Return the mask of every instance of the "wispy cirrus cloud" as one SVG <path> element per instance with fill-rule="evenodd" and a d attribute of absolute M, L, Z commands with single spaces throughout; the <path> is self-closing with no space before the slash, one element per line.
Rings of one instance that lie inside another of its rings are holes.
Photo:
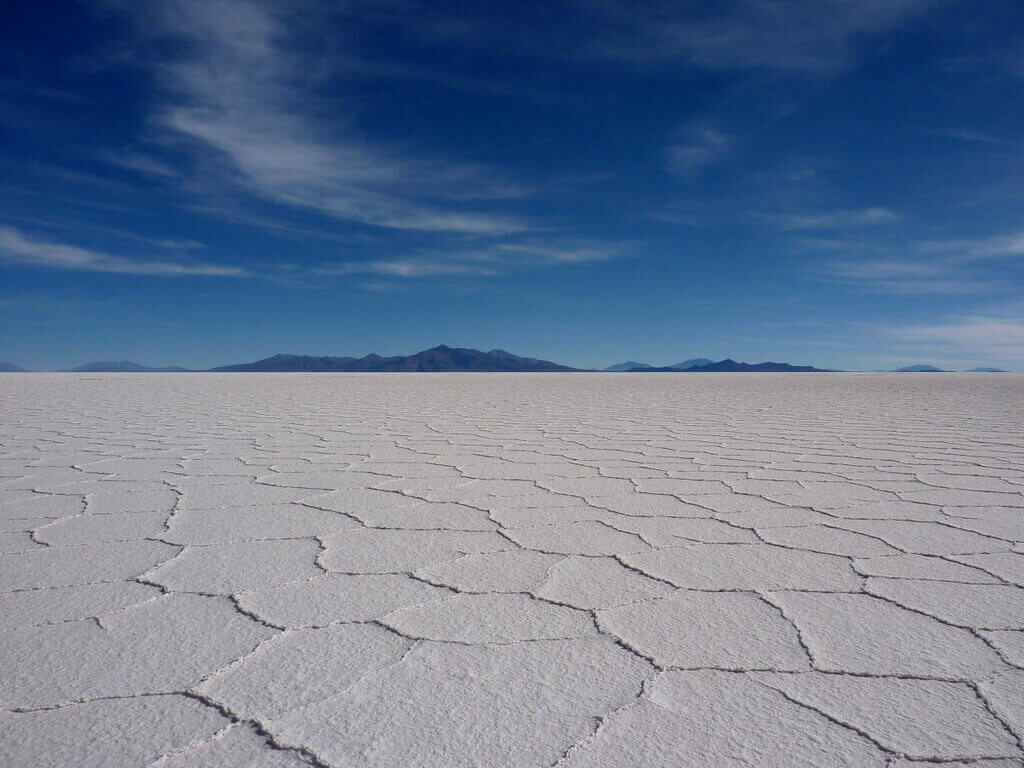
<path fill-rule="evenodd" d="M 772 214 L 768 218 L 776 223 L 781 229 L 790 231 L 835 229 L 889 224 L 899 220 L 899 214 L 885 207 L 869 207 L 863 208 L 846 209 L 811 212 Z"/>
<path fill-rule="evenodd" d="M 943 258 L 959 262 L 1024 256 L 1024 232 L 1008 234 L 981 239 L 929 241 L 922 242 L 919 247 L 922 252 L 939 255 Z"/>
<path fill-rule="evenodd" d="M 484 265 L 453 261 L 441 261 L 418 258 L 405 258 L 361 261 L 357 262 L 346 262 L 315 268 L 314 273 L 326 275 L 351 275 L 368 274 L 398 278 L 415 278 L 445 276 L 490 275 L 498 274 L 495 269 Z"/>
<path fill-rule="evenodd" d="M 1006 264 L 1024 255 L 1024 232 L 970 240 L 918 241 L 902 245 L 899 249 L 840 240 L 832 240 L 816 245 L 816 249 L 835 252 L 854 251 L 859 255 L 829 259 L 820 272 L 827 280 L 843 282 L 866 290 L 900 294 L 955 294 L 1006 293 L 1014 289 L 1006 279 Z M 886 251 L 897 251 L 892 256 Z"/>
<path fill-rule="evenodd" d="M 513 259 L 518 262 L 553 264 L 575 264 L 595 262 L 603 262 L 626 257 L 630 251 L 637 243 L 618 243 L 578 241 L 562 243 L 499 243 L 494 246 L 491 252 L 492 259 L 501 260 Z"/>
<path fill-rule="evenodd" d="M 1020 141 L 1002 137 L 981 130 L 961 129 L 954 129 L 938 130 L 930 129 L 921 132 L 926 135 L 940 137 L 970 144 L 979 144 L 1015 150 L 1020 148 Z"/>
<path fill-rule="evenodd" d="M 182 179 L 181 171 L 150 155 L 136 150 L 116 151 L 105 150 L 99 153 L 98 158 L 103 161 L 120 167 L 130 171 L 148 176 L 166 179 Z"/>
<path fill-rule="evenodd" d="M 937 4 L 941 0 L 720 0 L 714 3 L 685 0 L 680 2 L 589 0 L 551 0 L 546 6 L 545 25 L 535 24 L 535 16 L 494 13 L 495 4 L 464 5 L 458 7 L 458 15 L 446 14 L 434 3 L 401 0 L 376 4 L 374 10 L 436 45 L 439 41 L 477 47 L 515 48 L 517 53 L 559 58 L 612 61 L 645 68 L 689 65 L 715 71 L 760 70 L 818 76 L 836 74 L 856 63 L 866 42 L 899 27 Z"/>
<path fill-rule="evenodd" d="M 932 325 L 913 325 L 892 329 L 891 336 L 907 341 L 992 347 L 1005 347 L 1014 348 L 1024 351 L 1024 320 L 978 316 L 961 318 L 958 322 Z"/>
<path fill-rule="evenodd" d="M 323 265 L 312 269 L 315 274 L 337 275 L 374 274 L 382 277 L 405 278 L 422 278 L 442 276 L 495 276 L 525 267 L 568 265 L 608 261 L 627 257 L 635 243 L 595 243 L 584 241 L 554 243 L 518 242 L 497 242 L 486 247 L 457 250 L 437 250 L 413 253 L 402 257 L 361 261 L 347 261 Z"/>
<path fill-rule="evenodd" d="M 666 167 L 671 173 L 682 176 L 693 176 L 703 171 L 709 166 L 724 157 L 734 143 L 733 137 L 714 125 L 707 123 L 695 123 L 683 127 L 678 130 L 674 139 L 665 149 Z"/>
<path fill-rule="evenodd" d="M 152 109 L 153 141 L 163 142 L 165 150 L 186 153 L 201 171 L 199 186 L 211 185 L 346 221 L 382 228 L 476 235 L 500 235 L 532 228 L 522 217 L 468 206 L 467 202 L 494 202 L 523 194 L 518 186 L 493 180 L 493 171 L 476 165 L 455 163 L 362 138 L 353 127 L 354 108 L 332 110 L 317 97 L 317 88 L 331 66 L 302 35 L 315 35 L 313 19 L 325 9 L 313 2 L 262 3 L 255 0 L 170 0 L 166 3 L 126 5 L 144 35 L 173 43 L 180 55 L 150 62 L 164 92 Z M 159 176 L 168 164 L 134 152 L 110 157 L 118 165 Z"/>
<path fill-rule="evenodd" d="M 636 14 L 637 38 L 632 46 L 621 43 L 619 48 L 610 47 L 609 54 L 642 59 L 684 60 L 709 69 L 765 69 L 799 74 L 828 75 L 847 69 L 857 60 L 859 48 L 865 40 L 893 29 L 938 3 L 934 0 L 728 0 L 714 5 L 712 13 L 697 4 L 679 6 L 675 4 L 650 4 Z"/>
<path fill-rule="evenodd" d="M 957 317 L 943 323 L 929 324 L 912 324 L 888 329 L 885 333 L 889 338 L 927 354 L 945 355 L 976 364 L 997 365 L 1014 368 L 1024 367 L 1024 318 L 1011 316 L 968 315 Z"/>
<path fill-rule="evenodd" d="M 832 262 L 826 269 L 826 278 L 832 281 L 845 283 L 871 292 L 907 295 L 949 294 L 981 294 L 998 290 L 1000 286 L 997 281 L 958 276 L 946 267 L 900 260 L 876 259 L 862 262 L 852 261 Z"/>
<path fill-rule="evenodd" d="M 154 247 L 171 251 L 187 251 L 198 250 L 206 248 L 205 244 L 191 239 L 160 237 L 154 237 L 140 234 L 121 228 L 92 223 L 69 222 L 57 219 L 34 216 L 24 216 L 10 215 L 3 217 L 9 221 L 50 229 L 57 229 L 71 231 L 78 233 L 97 233 L 134 242 L 140 242 Z"/>
<path fill-rule="evenodd" d="M 31 266 L 71 270 L 169 277 L 188 276 L 242 276 L 250 274 L 242 268 L 195 262 L 179 262 L 160 259 L 134 259 L 27 235 L 17 229 L 9 227 L 0 227 L 0 260 L 9 263 Z"/>

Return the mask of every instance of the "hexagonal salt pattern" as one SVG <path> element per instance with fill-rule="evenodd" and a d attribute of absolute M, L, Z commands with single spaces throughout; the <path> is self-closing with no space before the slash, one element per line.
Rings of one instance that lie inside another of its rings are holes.
<path fill-rule="evenodd" d="M 1024 375 L 751 375 L 39 375 L 0 377 L 0 765 L 221 766 L 879 766 L 1023 766 L 1024 754 Z"/>

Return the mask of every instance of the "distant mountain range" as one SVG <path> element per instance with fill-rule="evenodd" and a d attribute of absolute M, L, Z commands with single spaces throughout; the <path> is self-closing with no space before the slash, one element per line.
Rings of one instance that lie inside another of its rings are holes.
<path fill-rule="evenodd" d="M 208 370 L 214 372 L 581 372 L 585 370 L 534 358 L 523 357 L 496 349 L 486 352 L 468 348 L 454 348 L 441 345 L 412 355 L 383 357 L 372 353 L 362 358 L 279 354 L 253 362 L 216 367 Z M 627 361 L 603 368 L 605 372 L 836 372 L 832 369 L 822 369 L 811 366 L 772 362 L 752 364 L 726 359 L 716 362 L 706 358 L 693 358 L 668 366 L 656 366 L 634 361 Z M 177 366 L 152 367 L 125 360 L 86 363 L 65 372 L 100 373 L 201 372 Z M 948 372 L 934 365 L 919 364 L 902 367 L 889 372 Z M 28 371 L 8 362 L 0 362 L 0 373 L 19 373 Z M 993 367 L 977 367 L 964 372 L 1007 372 Z"/>
<path fill-rule="evenodd" d="M 316 372 L 565 372 L 580 370 L 548 361 L 518 356 L 502 350 L 481 351 L 473 349 L 455 348 L 442 345 L 408 356 L 382 357 L 373 353 L 362 358 L 342 357 L 319 357 L 281 354 L 251 363 L 223 366 L 211 370 L 218 372 L 293 372 L 297 371 Z"/>
<path fill-rule="evenodd" d="M 713 360 L 706 358 L 694 358 L 679 362 L 668 367 L 680 370 L 688 370 L 692 368 L 711 365 L 715 363 Z"/>
<path fill-rule="evenodd" d="M 603 369 L 604 372 L 620 372 L 645 370 L 649 369 L 653 370 L 657 367 L 644 363 L 640 363 L 633 361 L 627 361 L 622 363 L 616 364 Z M 657 368 L 660 370 L 672 369 L 679 370 L 686 370 L 698 366 L 709 365 L 713 363 L 712 359 L 704 358 L 696 358 L 687 360 L 668 366 Z"/>
<path fill-rule="evenodd" d="M 940 368 L 933 365 L 921 364 L 901 367 L 890 372 L 912 373 L 915 372 L 954 372 L 947 369 Z M 963 371 L 976 373 L 987 372 L 1008 372 L 1002 369 L 991 367 L 979 367 Z"/>
<path fill-rule="evenodd" d="M 129 372 L 133 373 L 150 372 L 188 372 L 187 368 L 173 366 L 163 367 L 149 367 L 125 360 L 123 361 L 109 361 L 88 363 L 71 369 L 69 372 L 93 373 L 100 372 Z"/>
<path fill-rule="evenodd" d="M 710 362 L 706 364 L 693 365 L 683 368 L 675 366 L 663 367 L 648 367 L 631 369 L 627 372 L 643 373 L 648 372 L 673 372 L 686 373 L 709 372 L 830 372 L 830 369 L 821 369 L 810 366 L 796 366 L 785 363 L 766 362 L 755 364 L 751 364 L 735 361 L 731 359 L 725 359 L 718 362 Z"/>
<path fill-rule="evenodd" d="M 654 367 L 648 364 L 631 361 L 626 361 L 621 363 L 615 364 L 602 369 L 603 372 L 619 372 L 650 368 Z"/>

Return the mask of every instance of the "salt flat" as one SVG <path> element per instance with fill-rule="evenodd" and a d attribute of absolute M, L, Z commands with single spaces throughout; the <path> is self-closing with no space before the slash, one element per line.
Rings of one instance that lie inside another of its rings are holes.
<path fill-rule="evenodd" d="M 1024 697 L 1024 375 L 743 374 L 21 375 L 0 376 L 0 764 L 8 766 L 781 766 L 1023 765 Z"/>

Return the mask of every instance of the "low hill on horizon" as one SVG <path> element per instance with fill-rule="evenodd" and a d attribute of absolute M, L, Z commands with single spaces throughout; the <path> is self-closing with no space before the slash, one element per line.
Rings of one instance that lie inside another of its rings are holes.
<path fill-rule="evenodd" d="M 624 362 L 615 364 L 602 369 L 602 372 L 619 372 L 640 369 L 653 368 L 651 365 L 634 361 L 626 361 Z"/>
<path fill-rule="evenodd" d="M 0 362 L 0 373 L 24 373 L 28 371 L 13 364 L 8 362 Z"/>
<path fill-rule="evenodd" d="M 708 358 L 693 358 L 676 363 L 667 367 L 683 370 L 689 369 L 694 367 L 712 365 L 715 361 Z"/>
<path fill-rule="evenodd" d="M 93 373 L 272 372 L 637 372 L 841 372 L 836 369 L 824 369 L 809 365 L 796 365 L 778 362 L 746 363 L 727 358 L 716 362 L 705 358 L 695 358 L 667 366 L 657 366 L 635 361 L 626 361 L 600 369 L 581 369 L 541 359 L 520 356 L 496 348 L 486 352 L 470 348 L 453 348 L 446 345 L 441 345 L 410 355 L 384 356 L 370 354 L 363 357 L 302 355 L 283 353 L 251 362 L 228 365 L 205 369 L 192 369 L 179 366 L 147 366 L 128 360 L 91 362 L 58 372 Z M 928 364 L 915 364 L 875 373 L 958 372 Z M 960 371 L 971 373 L 1007 373 L 1007 370 L 990 366 L 980 366 Z M 26 373 L 31 371 L 0 360 L 0 373 Z"/>
<path fill-rule="evenodd" d="M 924 364 L 914 364 L 891 370 L 891 372 L 899 372 L 903 373 L 912 372 L 949 372 L 944 369 L 932 365 Z"/>
<path fill-rule="evenodd" d="M 640 369 L 664 369 L 662 368 L 682 370 L 691 368 L 696 366 L 709 365 L 715 362 L 708 358 L 694 358 L 686 360 L 667 366 L 655 366 L 645 363 L 641 363 L 633 361 L 627 361 L 606 367 L 601 371 L 606 372 L 617 372 L 632 371 Z"/>
<path fill-rule="evenodd" d="M 465 348 L 451 348 L 444 344 L 412 355 L 384 357 L 374 354 L 360 358 L 280 354 L 251 363 L 237 364 L 209 369 L 214 372 L 483 372 L 568 372 L 581 370 L 548 361 L 519 356 L 497 349 L 486 352 Z"/>
<path fill-rule="evenodd" d="M 766 362 L 755 364 L 739 362 L 727 358 L 721 361 L 702 365 L 697 365 L 686 368 L 671 367 L 645 368 L 632 369 L 630 372 L 642 373 L 647 372 L 670 372 L 685 373 L 708 372 L 835 372 L 829 369 L 821 369 L 811 366 L 797 366 L 786 363 Z"/>
<path fill-rule="evenodd" d="M 126 360 L 120 361 L 104 361 L 87 363 L 68 370 L 68 372 L 88 373 L 111 372 L 129 372 L 133 373 L 150 372 L 186 372 L 191 369 L 176 366 L 158 367 L 150 367 Z"/>

